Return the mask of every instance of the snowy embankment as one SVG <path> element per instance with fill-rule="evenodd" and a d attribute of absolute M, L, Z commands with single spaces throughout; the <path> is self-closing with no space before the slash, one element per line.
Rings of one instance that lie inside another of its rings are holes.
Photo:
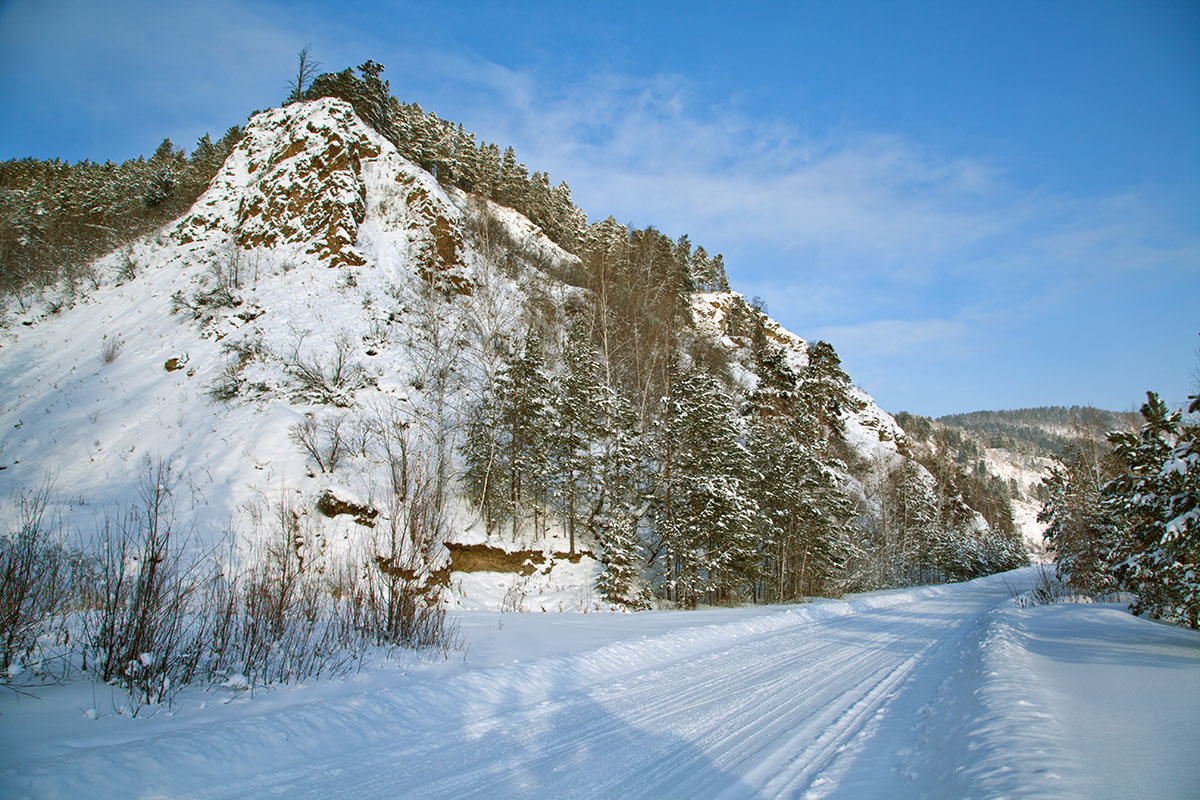
<path fill-rule="evenodd" d="M 1193 712 L 1200 700 L 1200 636 L 1140 620 L 1103 606 L 1055 606 L 1021 611 L 1012 602 L 1010 588 L 1031 580 L 1027 571 L 950 586 L 885 592 L 802 606 L 623 615 L 459 614 L 469 650 L 449 662 L 370 671 L 349 681 L 279 690 L 222 704 L 228 695 L 187 693 L 173 716 L 80 718 L 78 686 L 48 691 L 40 703 L 4 698 L 0 712 L 0 793 L 4 796 L 194 796 L 458 797 L 462 795 L 564 797 L 746 797 L 750 796 L 863 797 L 1131 796 L 1128 787 L 1154 785 L 1157 797 L 1194 796 L 1200 727 Z"/>

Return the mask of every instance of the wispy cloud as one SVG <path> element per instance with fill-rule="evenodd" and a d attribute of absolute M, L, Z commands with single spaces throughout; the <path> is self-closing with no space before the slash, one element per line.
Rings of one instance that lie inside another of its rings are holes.
<path fill-rule="evenodd" d="M 97 3 L 84 0 L 14 1 L 0 6 L 0 73 L 6 77 L 2 97 L 34 119 L 27 129 L 10 129 L 0 134 L 7 150 L 9 137 L 39 134 L 53 142 L 62 133 L 86 140 L 89 127 L 103 132 L 91 157 L 120 159 L 144 153 L 166 134 L 175 138 L 176 144 L 190 148 L 198 135 L 208 130 L 219 136 L 228 125 L 244 122 L 247 112 L 278 103 L 286 94 L 285 84 L 297 50 L 303 45 L 308 26 L 303 14 L 289 15 L 274 7 L 219 0 L 194 5 L 130 0 L 117 3 Z M 25 80 L 33 72 L 37 80 Z"/>
<path fill-rule="evenodd" d="M 885 131 L 811 132 L 781 122 L 758 120 L 732 100 L 709 103 L 685 77 L 666 75 L 642 77 L 603 72 L 566 85 L 550 76 L 521 72 L 463 55 L 408 53 L 401 57 L 402 70 L 421 65 L 431 86 L 459 85 L 456 93 L 474 104 L 462 115 L 487 137 L 516 144 L 525 161 L 568 180 L 587 211 L 690 234 L 716 251 L 753 253 L 768 251 L 814 268 L 836 267 L 841 275 L 898 283 L 939 281 L 944 274 L 980 269 L 1022 272 L 1070 271 L 1086 258 L 1094 269 L 1117 272 L 1178 262 L 1195 254 L 1198 243 L 1162 217 L 1146 197 L 1136 192 L 1110 197 L 1077 197 L 1017 183 L 1000 167 L 972 154 L 944 154 Z M 750 281 L 759 280 L 753 264 L 730 265 Z"/>

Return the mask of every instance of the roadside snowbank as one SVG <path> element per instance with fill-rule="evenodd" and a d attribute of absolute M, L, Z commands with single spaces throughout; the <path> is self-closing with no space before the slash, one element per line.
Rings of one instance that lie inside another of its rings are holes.
<path fill-rule="evenodd" d="M 1200 794 L 1200 633 L 1133 617 L 1120 605 L 1064 603 L 1025 609 L 1005 607 L 995 610 L 983 648 L 985 669 L 981 698 L 999 735 L 996 748 L 975 769 L 995 772 L 1020 753 L 1025 772 L 1044 776 L 1043 792 L 1093 798 L 1189 798 Z"/>

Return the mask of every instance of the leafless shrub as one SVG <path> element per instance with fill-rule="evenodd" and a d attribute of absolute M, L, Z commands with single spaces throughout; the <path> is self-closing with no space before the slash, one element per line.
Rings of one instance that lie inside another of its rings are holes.
<path fill-rule="evenodd" d="M 228 401 L 240 394 L 245 383 L 242 374 L 247 365 L 254 360 L 263 356 L 266 352 L 260 335 L 253 335 L 238 339 L 229 340 L 222 346 L 227 361 L 208 389 L 208 394 L 213 400 Z"/>
<path fill-rule="evenodd" d="M 123 249 L 120 259 L 118 263 L 117 274 L 118 279 L 124 282 L 128 282 L 135 279 L 138 265 L 133 253 L 132 244 Z"/>
<path fill-rule="evenodd" d="M 311 401 L 345 407 L 350 405 L 350 392 L 366 384 L 366 372 L 354 357 L 354 344 L 348 335 L 343 334 L 334 341 L 334 354 L 326 360 L 314 355 L 306 356 L 302 354 L 303 335 L 299 337 L 291 355 L 285 359 L 285 369 L 298 384 L 300 396 Z"/>
<path fill-rule="evenodd" d="M 0 536 L 0 683 L 22 670 L 21 664 L 45 661 L 36 654 L 41 637 L 62 626 L 61 616 L 70 605 L 72 561 L 59 540 L 61 528 L 50 523 L 45 516 L 51 487 L 48 481 L 38 491 L 17 498 L 17 529 Z"/>
<path fill-rule="evenodd" d="M 243 386 L 241 375 L 241 368 L 234 362 L 228 360 L 217 376 L 209 386 L 207 392 L 211 399 L 218 401 L 229 401 L 240 394 Z"/>
<path fill-rule="evenodd" d="M 138 500 L 118 513 L 106 514 L 88 552 L 68 553 L 54 541 L 44 520 L 48 489 L 23 499 L 21 532 L 0 542 L 0 639 L 6 676 L 11 665 L 24 663 L 48 632 L 79 630 L 74 644 L 62 637 L 64 673 L 69 664 L 128 691 L 129 709 L 135 716 L 148 705 L 171 702 L 180 688 L 192 682 L 218 684 L 235 692 L 307 678 L 342 674 L 359 666 L 368 652 L 399 645 L 448 651 L 459 647 L 457 632 L 440 601 L 447 573 L 435 569 L 445 525 L 427 470 L 406 443 L 393 469 L 398 477 L 386 526 L 379 526 L 373 548 L 353 556 L 329 557 L 317 532 L 283 495 L 277 504 L 260 506 L 252 518 L 259 546 L 245 555 L 231 544 L 222 559 L 193 552 L 176 501 L 185 497 L 171 461 L 147 462 Z"/>
<path fill-rule="evenodd" d="M 241 285 L 242 250 L 231 242 L 224 257 L 210 263 L 207 275 L 207 285 L 205 289 L 196 293 L 194 300 L 195 305 L 233 308 L 241 303 L 236 294 Z"/>
<path fill-rule="evenodd" d="M 453 649 L 457 647 L 457 629 L 447 620 L 445 609 L 440 602 L 446 574 L 435 568 L 444 539 L 446 523 L 436 488 L 436 477 L 421 454 L 411 446 L 406 433 L 400 429 L 390 451 L 389 465 L 392 476 L 392 491 L 388 499 L 386 524 L 376 528 L 371 563 L 360 581 L 350 588 L 356 598 L 360 625 L 374 641 L 423 648 Z"/>
<path fill-rule="evenodd" d="M 1019 593 L 1010 587 L 1010 591 L 1014 596 L 1014 600 L 1020 608 L 1027 608 L 1064 602 L 1072 602 L 1078 599 L 1078 594 L 1065 583 L 1059 579 L 1052 569 L 1047 569 L 1047 565 L 1043 563 L 1037 566 L 1037 575 L 1034 585 L 1029 590 Z"/>
<path fill-rule="evenodd" d="M 501 611 L 516 612 L 522 611 L 527 590 L 522 580 L 515 575 L 512 582 L 506 591 L 501 603 Z"/>
<path fill-rule="evenodd" d="M 389 468 L 390 490 L 393 495 L 404 495 L 407 478 L 406 468 L 409 462 L 409 430 L 411 422 L 395 401 L 376 406 L 364 421 L 365 426 L 370 430 L 376 453 Z"/>
<path fill-rule="evenodd" d="M 271 529 L 265 545 L 253 552 L 247 564 L 228 565 L 216 572 L 206 594 L 203 641 L 207 679 L 235 690 L 329 675 L 343 674 L 360 661 L 366 650 L 365 642 L 330 590 L 331 581 L 313 536 L 304 528 L 300 517 L 285 496 L 271 508 L 267 522 Z"/>
<path fill-rule="evenodd" d="M 81 267 L 79 271 L 80 277 L 87 282 L 92 291 L 98 290 L 101 285 L 101 275 L 92 264 L 88 264 Z"/>
<path fill-rule="evenodd" d="M 346 415 L 342 414 L 325 416 L 320 422 L 310 414 L 289 429 L 289 438 L 313 459 L 322 473 L 332 473 L 349 450 L 349 443 L 344 431 L 346 427 Z"/>
<path fill-rule="evenodd" d="M 178 482 L 171 461 L 160 460 L 156 463 L 147 462 L 137 502 L 118 514 L 107 515 L 98 536 L 96 610 L 84 616 L 84 669 L 91 669 L 100 679 L 125 687 L 136 710 L 142 704 L 170 701 L 179 687 L 193 679 L 198 655 L 189 637 L 188 607 L 195 588 L 193 569 L 185 557 L 186 543 L 177 528 L 174 493 Z"/>
<path fill-rule="evenodd" d="M 176 290 L 171 296 L 170 313 L 175 314 L 186 309 L 195 316 L 199 316 L 201 309 L 186 297 L 182 290 Z"/>
<path fill-rule="evenodd" d="M 355 417 L 350 422 L 347 440 L 351 449 L 363 458 L 367 458 L 377 437 L 376 427 L 369 419 L 362 417 Z"/>
<path fill-rule="evenodd" d="M 105 335 L 102 340 L 101 357 L 104 364 L 110 364 L 115 361 L 123 344 L 123 340 L 118 336 L 111 336 Z"/>

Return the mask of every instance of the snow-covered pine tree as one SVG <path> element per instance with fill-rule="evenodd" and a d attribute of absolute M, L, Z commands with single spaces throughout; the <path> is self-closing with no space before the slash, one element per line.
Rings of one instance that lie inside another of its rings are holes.
<path fill-rule="evenodd" d="M 691 252 L 688 264 L 690 273 L 697 290 L 706 291 L 711 290 L 712 274 L 712 262 L 703 246 L 699 245 Z"/>
<path fill-rule="evenodd" d="M 499 167 L 498 181 L 492 198 L 497 202 L 523 213 L 528 210 L 530 189 L 528 171 L 525 165 L 517 162 L 513 148 L 509 146 L 504 151 Z"/>
<path fill-rule="evenodd" d="M 637 429 L 638 419 L 633 407 L 609 387 L 604 387 L 602 405 L 604 409 L 603 441 L 598 463 L 600 492 L 596 499 L 588 523 L 601 547 L 601 559 L 604 566 L 598 581 L 599 592 L 608 600 L 634 609 L 648 607 L 648 599 L 644 588 L 640 586 L 643 561 L 638 528 L 647 510 L 643 483 L 645 475 L 641 438 Z"/>
<path fill-rule="evenodd" d="M 499 181 L 499 175 L 502 158 L 498 145 L 491 143 L 481 143 L 479 150 L 479 173 L 476 191 L 487 198 L 498 201 Z"/>
<path fill-rule="evenodd" d="M 475 140 L 475 134 L 466 132 L 459 122 L 455 140 L 455 160 L 457 167 L 454 181 L 456 186 L 464 191 L 473 192 L 479 182 L 480 164 L 480 157 Z"/>
<path fill-rule="evenodd" d="M 800 401 L 799 379 L 787 362 L 782 349 L 767 338 L 762 314 L 747 307 L 745 311 L 757 384 L 745 404 L 750 421 L 749 450 L 751 454 L 754 497 L 760 511 L 757 521 L 764 598 L 779 602 L 835 589 L 844 563 L 845 545 L 852 513 L 849 500 L 840 487 L 833 465 L 825 460 L 816 420 Z"/>
<path fill-rule="evenodd" d="M 1116 542 L 1116 530 L 1110 517 L 1102 508 L 1100 491 L 1103 480 L 1100 462 L 1088 457 L 1078 446 L 1070 446 L 1051 470 L 1044 483 L 1048 498 L 1038 516 L 1038 521 L 1047 525 L 1044 535 L 1048 548 L 1055 558 L 1057 576 L 1078 592 L 1092 596 L 1107 594 L 1116 588 L 1108 563 L 1109 554 Z"/>
<path fill-rule="evenodd" d="M 506 517 L 506 494 L 501 487 L 500 462 L 502 446 L 499 415 L 494 392 L 486 389 L 479 400 L 469 405 L 465 414 L 465 435 L 461 452 L 464 466 L 462 479 L 468 499 L 478 508 L 489 533 L 494 532 Z"/>
<path fill-rule="evenodd" d="M 535 534 L 544 529 L 544 516 L 550 480 L 547 440 L 552 422 L 550 382 L 545 369 L 540 336 L 531 329 L 519 352 L 511 352 L 503 358 L 492 386 L 485 389 L 480 399 L 469 407 L 466 414 L 466 434 L 462 452 L 464 460 L 464 480 L 470 497 L 480 510 L 491 530 L 506 522 L 510 523 L 514 541 L 518 537 L 526 511 L 533 511 Z"/>
<path fill-rule="evenodd" d="M 801 400 L 819 423 L 823 436 L 841 435 L 844 429 L 843 414 L 859 410 L 858 401 L 853 398 L 850 391 L 851 386 L 849 378 L 841 367 L 840 359 L 832 346 L 824 341 L 819 341 L 808 348 L 808 364 L 802 376 L 801 390 Z"/>
<path fill-rule="evenodd" d="M 498 383 L 502 430 L 507 436 L 508 446 L 507 459 L 509 499 L 513 525 L 513 538 L 517 538 L 523 509 L 527 506 L 532 513 L 535 535 L 546 526 L 544 516 L 549 486 L 549 459 L 547 445 L 553 411 L 550 394 L 550 381 L 545 368 L 541 336 L 532 328 L 526 336 L 522 352 L 503 370 Z"/>
<path fill-rule="evenodd" d="M 551 201 L 556 241 L 568 252 L 578 254 L 581 248 L 583 236 L 587 226 L 586 216 L 573 202 L 570 188 L 564 180 L 552 189 Z"/>
<path fill-rule="evenodd" d="M 1139 433 L 1117 432 L 1108 436 L 1120 465 L 1118 476 L 1102 488 L 1104 506 L 1121 530 L 1109 559 L 1122 587 L 1136 594 L 1135 611 L 1184 620 L 1191 628 L 1197 628 L 1200 607 L 1200 513 L 1197 509 L 1197 497 L 1200 493 L 1200 427 L 1183 424 L 1180 410 L 1170 411 L 1152 391 L 1141 410 L 1145 423 Z"/>
<path fill-rule="evenodd" d="M 723 254 L 718 253 L 713 259 L 710 272 L 713 283 L 712 288 L 719 291 L 730 291 L 730 286 L 723 259 Z"/>
<path fill-rule="evenodd" d="M 569 535 L 570 554 L 575 554 L 576 527 L 585 506 L 599 490 L 593 483 L 596 475 L 593 445 L 603 434 L 602 406 L 604 391 L 599 378 L 597 356 L 591 347 L 587 330 L 581 323 L 569 327 L 563 343 L 562 357 L 563 371 L 553 382 L 552 395 L 553 425 L 548 435 L 547 448 L 554 465 L 552 483 Z"/>
<path fill-rule="evenodd" d="M 740 440 L 740 425 L 732 403 L 713 376 L 696 366 L 681 370 L 672 363 L 668 394 L 655 448 L 660 471 L 655 528 L 666 563 L 666 588 L 669 598 L 691 607 L 702 600 L 725 602 L 739 595 L 756 578 L 757 562 L 753 530 L 758 508 L 749 490 L 750 457 Z"/>

